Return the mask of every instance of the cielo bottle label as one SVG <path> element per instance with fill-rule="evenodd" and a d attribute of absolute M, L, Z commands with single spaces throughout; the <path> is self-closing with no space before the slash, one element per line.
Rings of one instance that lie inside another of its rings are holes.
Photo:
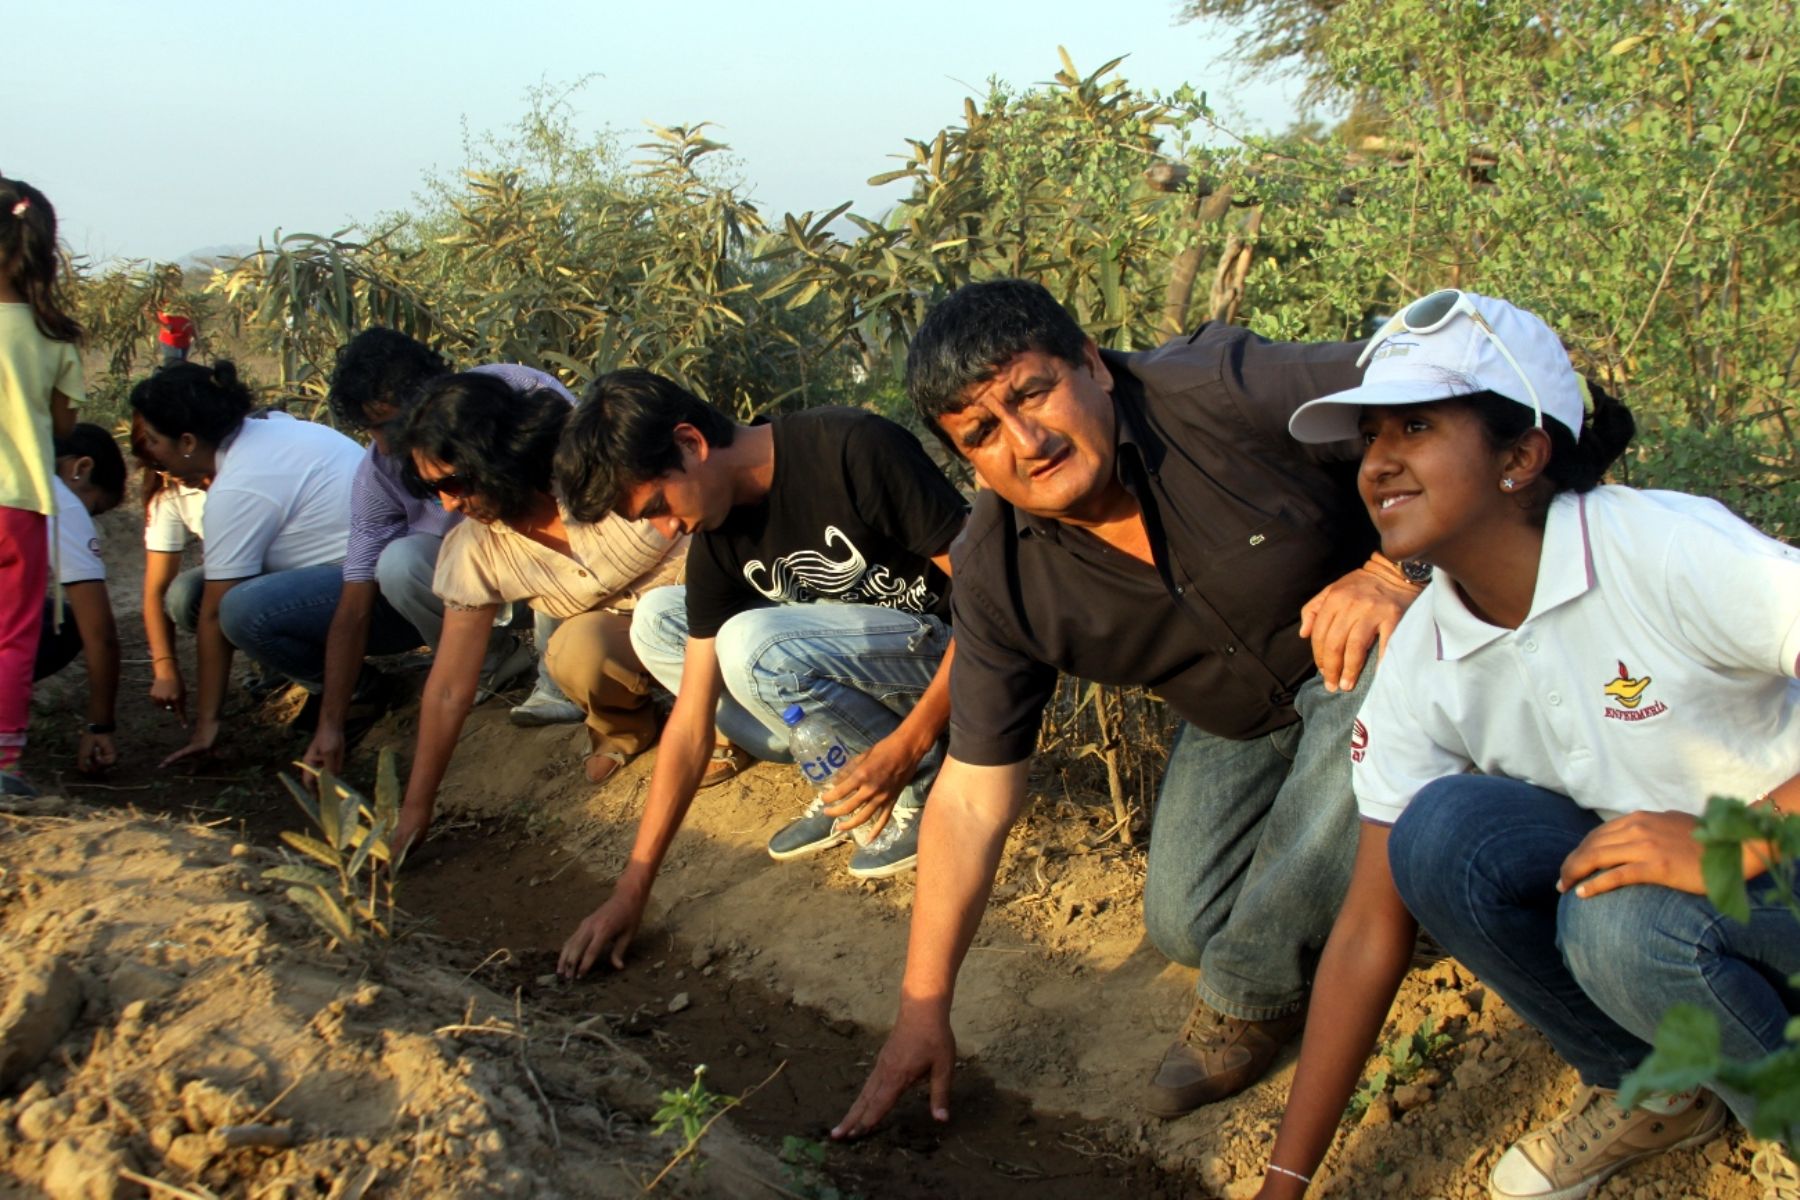
<path fill-rule="evenodd" d="M 806 777 L 816 785 L 823 784 L 849 761 L 849 755 L 842 743 L 834 743 L 823 755 L 805 760 L 799 764 Z"/>

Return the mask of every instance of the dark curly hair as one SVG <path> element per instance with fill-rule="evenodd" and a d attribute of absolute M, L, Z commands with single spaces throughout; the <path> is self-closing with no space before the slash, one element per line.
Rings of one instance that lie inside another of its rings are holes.
<path fill-rule="evenodd" d="M 555 459 L 554 474 L 558 496 L 573 521 L 595 524 L 615 509 L 627 487 L 682 470 L 682 456 L 673 434 L 677 424 L 694 426 L 712 446 L 730 446 L 737 428 L 735 421 L 672 380 L 645 370 L 627 369 L 596 377 L 570 420 Z"/>
<path fill-rule="evenodd" d="M 940 426 L 939 418 L 967 407 L 967 389 L 994 376 L 998 369 L 1018 354 L 1036 350 L 1079 367 L 1089 337 L 1069 313 L 1040 283 L 1012 278 L 965 285 L 928 312 L 909 348 L 905 370 L 906 390 L 923 423 L 960 458 L 963 452 Z"/>
<path fill-rule="evenodd" d="M 375 404 L 385 404 L 403 411 L 426 382 L 451 372 L 450 364 L 440 353 L 409 336 L 387 328 L 377 327 L 366 329 L 339 349 L 326 393 L 333 417 L 343 428 L 360 429 L 369 427 L 368 408 Z"/>
<path fill-rule="evenodd" d="M 54 439 L 55 458 L 87 456 L 93 463 L 88 479 L 97 490 L 112 498 L 115 504 L 124 497 L 127 472 L 124 456 L 112 434 L 100 426 L 84 422 L 75 425 L 68 436 Z"/>
<path fill-rule="evenodd" d="M 254 399 L 248 387 L 240 381 L 234 363 L 224 359 L 207 366 L 184 362 L 161 368 L 132 387 L 130 406 L 159 434 L 171 440 L 190 433 L 200 441 L 215 448 L 236 431 L 254 407 Z"/>
<path fill-rule="evenodd" d="M 549 387 L 518 391 L 498 376 L 478 371 L 442 376 L 426 384 L 413 402 L 393 438 L 407 488 L 424 499 L 436 495 L 435 489 L 418 474 L 414 453 L 445 464 L 491 507 L 494 518 L 511 524 L 528 515 L 540 496 L 551 493 L 552 460 L 571 410 L 567 399 Z"/>

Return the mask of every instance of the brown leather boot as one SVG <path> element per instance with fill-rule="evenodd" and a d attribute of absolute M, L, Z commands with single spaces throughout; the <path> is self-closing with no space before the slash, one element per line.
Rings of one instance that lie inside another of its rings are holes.
<path fill-rule="evenodd" d="M 1250 1021 L 1227 1016 L 1196 999 L 1176 1041 L 1168 1048 L 1146 1092 L 1145 1107 L 1154 1117 L 1176 1118 L 1204 1105 L 1235 1095 L 1263 1077 L 1284 1045 L 1304 1029 L 1304 1012 L 1267 1021 Z"/>

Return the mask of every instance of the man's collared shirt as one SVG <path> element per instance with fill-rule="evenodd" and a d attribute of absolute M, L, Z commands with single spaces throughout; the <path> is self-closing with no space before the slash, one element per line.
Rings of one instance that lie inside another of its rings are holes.
<path fill-rule="evenodd" d="M 1368 558 L 1377 541 L 1354 484 L 1361 447 L 1354 442 L 1304 446 L 1287 435 L 1287 419 L 1305 402 L 1358 384 L 1360 343 L 1273 344 L 1240 328 L 1214 323 L 1187 339 L 1136 355 L 1102 352 L 1115 380 L 1117 477 L 1139 501 L 1156 566 L 1147 565 L 1108 546 L 1085 530 L 1019 512 L 990 491 L 979 493 L 967 532 L 952 552 L 957 584 L 953 599 L 958 647 L 952 670 L 951 754 L 968 764 L 1001 765 L 1029 758 L 1059 671 L 1101 683 L 1146 686 L 1197 728 L 1243 740 L 1293 723 L 1293 695 L 1314 670 L 1309 643 L 1298 636 L 1301 608 L 1316 592 Z"/>
<path fill-rule="evenodd" d="M 1531 610 L 1516 630 L 1490 625 L 1469 611 L 1454 585 L 1441 577 L 1401 621 L 1351 739 L 1353 782 L 1363 819 L 1390 825 L 1425 784 L 1475 768 L 1557 792 L 1606 817 L 1639 810 L 1702 813 L 1712 793 L 1749 800 L 1793 776 L 1800 744 L 1800 551 L 1766 538 L 1712 500 L 1675 493 L 1604 487 L 1584 495 L 1560 494 L 1549 509 Z"/>

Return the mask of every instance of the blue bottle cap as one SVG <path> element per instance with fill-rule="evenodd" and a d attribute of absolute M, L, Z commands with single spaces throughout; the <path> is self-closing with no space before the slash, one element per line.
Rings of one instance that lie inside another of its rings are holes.
<path fill-rule="evenodd" d="M 792 704 L 782 714 L 782 718 L 785 724 L 791 727 L 797 725 L 804 717 L 804 709 L 798 704 Z"/>

